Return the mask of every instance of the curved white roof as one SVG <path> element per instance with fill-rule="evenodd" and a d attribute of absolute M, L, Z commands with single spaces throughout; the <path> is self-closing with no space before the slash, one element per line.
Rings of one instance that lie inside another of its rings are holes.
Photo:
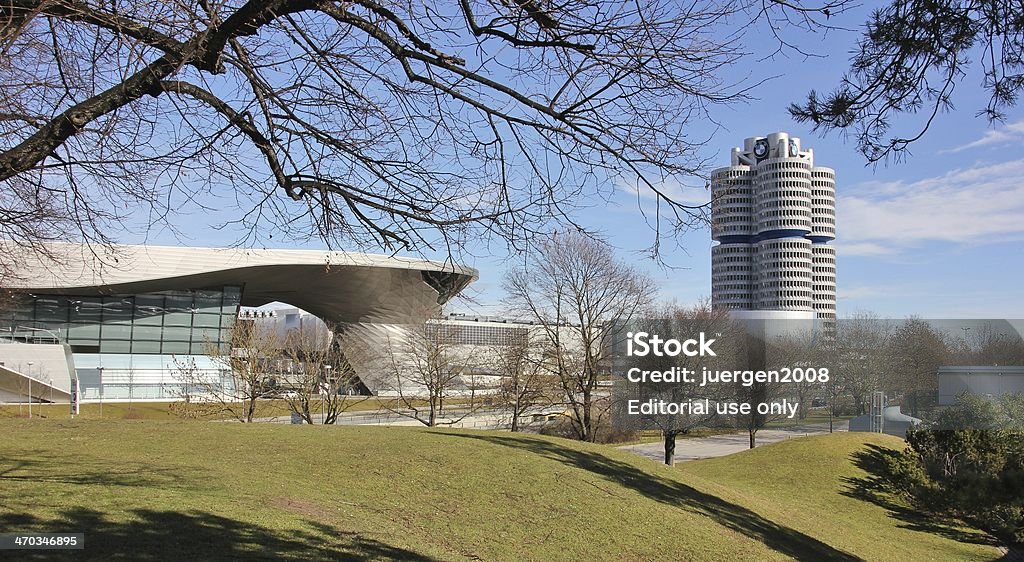
<path fill-rule="evenodd" d="M 420 321 L 478 277 L 477 270 L 468 267 L 419 259 L 358 253 L 306 250 L 177 247 L 129 245 L 102 246 L 64 243 L 49 244 L 54 260 L 37 257 L 9 284 L 11 288 L 50 294 L 90 295 L 122 295 L 178 289 L 196 289 L 238 285 L 243 287 L 242 305 L 257 306 L 275 301 L 287 302 L 332 322 L 393 322 Z"/>

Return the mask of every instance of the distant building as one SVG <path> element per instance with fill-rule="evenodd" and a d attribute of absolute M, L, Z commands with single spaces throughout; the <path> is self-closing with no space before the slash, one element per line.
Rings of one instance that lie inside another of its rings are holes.
<path fill-rule="evenodd" d="M 531 333 L 541 331 L 542 327 L 530 321 L 513 319 L 497 316 L 477 316 L 458 313 L 450 313 L 442 318 L 430 321 L 429 325 L 447 335 L 455 344 L 462 345 L 488 346 L 523 345 L 529 340 Z"/>
<path fill-rule="evenodd" d="M 238 316 L 238 322 L 252 322 L 275 334 L 279 341 L 283 344 L 292 336 L 300 335 L 305 342 L 315 343 L 320 347 L 325 347 L 329 345 L 333 338 L 330 328 L 325 321 L 315 315 L 294 306 L 278 305 L 270 305 L 270 307 L 253 308 L 241 307 Z"/>
<path fill-rule="evenodd" d="M 486 394 L 495 392 L 504 380 L 499 355 L 506 349 L 517 347 L 524 349 L 531 362 L 542 366 L 546 374 L 554 374 L 552 358 L 546 355 L 549 351 L 547 329 L 557 330 L 562 345 L 572 352 L 581 350 L 579 331 L 568 325 L 549 327 L 531 321 L 497 316 L 481 316 L 453 313 L 428 320 L 418 336 L 434 342 L 445 350 L 451 367 L 457 368 L 460 373 L 451 394 Z M 391 345 L 402 355 L 406 350 L 402 343 L 409 334 L 403 326 L 380 324 L 360 324 L 347 327 L 342 337 L 345 346 L 384 351 Z M 414 376 L 395 377 L 392 366 L 378 369 L 367 368 L 362 381 L 377 394 L 384 396 L 400 394 L 411 395 L 424 391 L 409 382 Z M 410 365 L 417 362 L 410 357 Z"/>
<path fill-rule="evenodd" d="M 965 392 L 991 398 L 996 398 L 1009 393 L 1024 393 L 1024 366 L 944 366 L 939 368 L 937 372 L 938 382 L 938 405 L 946 406 L 955 404 L 959 395 Z"/>
<path fill-rule="evenodd" d="M 835 172 L 831 168 L 815 166 L 813 150 L 801 148 L 800 139 L 781 132 L 745 139 L 743 148 L 732 149 L 730 166 L 715 170 L 711 177 L 712 239 L 719 243 L 712 247 L 712 300 L 714 305 L 737 311 L 773 311 L 772 320 L 782 317 L 821 319 L 826 324 L 834 324 L 836 312 L 835 250 L 829 243 L 835 239 Z"/>

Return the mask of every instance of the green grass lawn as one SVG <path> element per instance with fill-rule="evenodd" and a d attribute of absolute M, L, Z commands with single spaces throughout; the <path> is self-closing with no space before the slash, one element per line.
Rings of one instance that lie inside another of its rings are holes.
<path fill-rule="evenodd" d="M 838 434 L 792 440 L 726 458 L 688 463 L 675 470 L 612 447 L 510 433 L 389 427 L 347 427 L 91 420 L 36 420 L 0 419 L 0 529 L 5 531 L 86 532 L 85 550 L 65 554 L 68 560 L 237 560 L 241 559 L 558 560 L 992 560 L 999 554 L 983 537 L 968 530 L 910 521 L 898 508 L 855 497 L 866 477 L 859 455 L 901 446 L 900 440 L 864 434 Z M 30 551 L 0 551 L 28 560 Z"/>
<path fill-rule="evenodd" d="M 872 469 L 882 455 L 889 455 L 905 447 L 904 440 L 886 435 L 844 432 L 789 440 L 729 456 L 682 464 L 677 468 L 691 484 L 728 502 L 735 502 L 773 521 L 782 521 L 795 532 L 813 537 L 837 549 L 867 560 L 954 560 L 998 558 L 992 538 L 959 522 L 941 521 L 922 516 L 900 499 L 885 492 Z"/>
<path fill-rule="evenodd" d="M 190 419 L 174 413 L 170 408 L 171 404 L 181 404 L 181 402 L 166 402 L 112 402 L 102 403 L 92 402 L 80 404 L 79 419 L 112 419 L 179 420 Z M 393 408 L 400 407 L 395 400 L 387 400 L 374 397 L 354 397 L 346 408 L 345 412 L 357 412 L 380 411 L 388 404 Z M 33 404 L 31 409 L 33 417 L 66 420 L 72 419 L 69 404 Z M 256 417 L 290 416 L 290 412 L 286 400 L 260 400 Z M 29 409 L 27 404 L 0 404 L 0 417 L 28 417 Z M 223 419 L 230 416 L 226 415 L 204 416 L 200 421 L 215 419 Z M 311 411 L 318 412 L 320 407 L 319 402 L 314 400 L 311 404 Z M 460 402 L 452 401 L 455 405 Z"/>

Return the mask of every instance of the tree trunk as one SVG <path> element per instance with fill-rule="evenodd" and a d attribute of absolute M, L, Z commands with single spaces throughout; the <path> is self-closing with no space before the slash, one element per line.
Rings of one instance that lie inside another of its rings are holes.
<path fill-rule="evenodd" d="M 663 432 L 664 438 L 664 463 L 669 466 L 674 466 L 675 462 L 674 458 L 676 443 L 676 432 L 672 431 Z"/>
<path fill-rule="evenodd" d="M 582 421 L 582 427 L 583 433 L 582 437 L 584 441 L 593 442 L 595 441 L 594 428 L 593 429 L 591 406 L 591 394 L 589 389 L 583 389 L 583 410 L 584 418 Z"/>
<path fill-rule="evenodd" d="M 748 430 L 749 438 L 749 448 L 751 449 L 755 448 L 756 442 L 756 429 L 750 429 Z"/>

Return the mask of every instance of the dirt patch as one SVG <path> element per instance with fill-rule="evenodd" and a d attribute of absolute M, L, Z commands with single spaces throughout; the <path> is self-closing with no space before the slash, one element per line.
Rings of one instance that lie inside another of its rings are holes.
<path fill-rule="evenodd" d="M 271 506 L 282 509 L 320 521 L 331 519 L 331 514 L 325 507 L 309 501 L 293 498 L 285 498 L 277 498 L 271 501 Z"/>

